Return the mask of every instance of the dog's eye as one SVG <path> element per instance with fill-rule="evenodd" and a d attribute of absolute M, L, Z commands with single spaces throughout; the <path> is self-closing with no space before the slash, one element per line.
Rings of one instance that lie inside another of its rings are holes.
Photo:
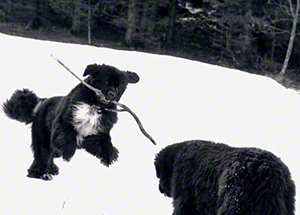
<path fill-rule="evenodd" d="M 107 79 L 105 82 L 106 85 L 109 85 L 109 81 Z"/>

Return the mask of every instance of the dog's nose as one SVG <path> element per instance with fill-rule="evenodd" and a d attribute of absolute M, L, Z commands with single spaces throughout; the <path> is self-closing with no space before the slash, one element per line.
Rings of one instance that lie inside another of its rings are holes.
<path fill-rule="evenodd" d="M 107 92 L 107 96 L 109 100 L 112 100 L 116 98 L 116 93 L 114 91 L 110 90 Z"/>

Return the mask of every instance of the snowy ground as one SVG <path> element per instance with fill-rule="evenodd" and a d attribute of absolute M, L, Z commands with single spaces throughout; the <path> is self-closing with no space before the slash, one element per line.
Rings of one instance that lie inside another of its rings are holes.
<path fill-rule="evenodd" d="M 129 86 L 121 101 L 137 113 L 146 129 L 160 145 L 154 146 L 140 132 L 133 118 L 127 113 L 119 113 L 119 122 L 112 131 L 113 144 L 120 150 L 120 159 L 110 168 L 103 167 L 97 159 L 82 151 L 77 151 L 71 162 L 66 163 L 59 159 L 55 160 L 60 168 L 60 174 L 50 182 L 26 178 L 27 169 L 33 160 L 30 148 L 30 127 L 9 119 L 0 111 L 1 174 L 0 179 L 0 214 L 71 214 L 127 215 L 131 214 L 148 215 L 166 215 L 172 213 L 171 200 L 160 194 L 153 164 L 154 155 L 162 148 L 171 143 L 192 139 L 203 139 L 226 143 L 233 146 L 252 146 L 270 150 L 282 159 L 289 167 L 297 186 L 300 182 L 299 162 L 300 124 L 300 97 L 297 92 L 285 89 L 271 79 L 224 68 L 173 57 L 77 45 L 65 44 L 14 37 L 0 34 L 0 68 L 1 76 L 0 103 L 10 96 L 15 89 L 26 88 L 32 89 L 40 98 L 66 94 L 79 82 L 49 56 L 52 54 L 60 59 L 75 72 L 81 76 L 86 65 L 91 63 L 110 64 L 124 70 L 136 71 L 141 79 L 138 84 Z M 298 203 L 296 211 L 300 212 Z M 298 202 L 300 197 L 297 188 Z"/>

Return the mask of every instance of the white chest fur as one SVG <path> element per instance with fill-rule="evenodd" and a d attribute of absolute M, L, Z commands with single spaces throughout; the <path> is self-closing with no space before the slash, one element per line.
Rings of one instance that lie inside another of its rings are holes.
<path fill-rule="evenodd" d="M 83 138 L 89 135 L 93 135 L 97 134 L 103 130 L 103 128 L 101 125 L 101 121 L 102 115 L 100 111 L 94 106 L 92 106 L 82 102 L 78 102 L 74 107 L 72 115 L 73 115 L 73 121 L 72 123 L 74 127 L 78 134 L 77 135 L 77 146 L 81 146 Z"/>

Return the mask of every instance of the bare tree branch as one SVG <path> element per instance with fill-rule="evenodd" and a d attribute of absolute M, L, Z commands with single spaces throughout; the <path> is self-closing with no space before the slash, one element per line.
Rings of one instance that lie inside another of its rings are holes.
<path fill-rule="evenodd" d="M 293 8 L 292 2 L 293 1 L 289 0 L 290 11 L 293 18 L 295 18 L 295 14 Z"/>

